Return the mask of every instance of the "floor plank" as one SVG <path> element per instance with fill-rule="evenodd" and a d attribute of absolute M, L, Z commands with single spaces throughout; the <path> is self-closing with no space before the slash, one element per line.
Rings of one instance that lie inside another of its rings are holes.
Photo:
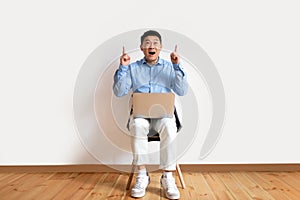
<path fill-rule="evenodd" d="M 297 179 L 297 176 L 295 176 L 296 172 L 280 172 L 282 173 L 278 173 L 278 178 L 283 181 L 291 187 L 298 191 L 300 191 L 300 187 L 294 187 L 296 186 L 300 186 L 300 175 Z"/>
<path fill-rule="evenodd" d="M 290 200 L 287 195 L 282 192 L 278 190 L 278 188 L 270 182 L 269 181 L 268 179 L 263 178 L 263 177 L 259 175 L 265 172 L 258 172 L 260 173 L 254 172 L 251 172 L 247 173 L 247 175 L 248 177 L 262 188 L 268 193 L 275 199 Z"/>
<path fill-rule="evenodd" d="M 90 173 L 80 173 L 75 177 L 74 178 L 71 182 L 64 187 L 53 197 L 53 200 L 70 199 L 78 199 L 73 195 L 77 193 L 85 182 L 89 179 L 90 175 Z"/>
<path fill-rule="evenodd" d="M 240 185 L 238 184 L 232 176 L 231 173 L 227 173 L 223 172 L 225 173 L 220 173 L 218 174 L 220 179 L 223 183 L 225 186 L 230 192 L 234 198 L 235 199 L 241 199 L 245 200 L 250 199 L 252 198 L 244 191 L 246 190 L 241 189 Z"/>
<path fill-rule="evenodd" d="M 187 173 L 186 178 L 192 187 L 191 188 L 193 192 L 188 196 L 191 197 L 192 199 L 199 198 L 200 198 L 204 200 L 215 200 L 216 198 L 208 184 L 202 174 Z"/>
<path fill-rule="evenodd" d="M 109 175 L 109 173 L 101 173 L 101 178 L 98 179 L 98 181 L 93 188 L 87 195 L 85 198 L 85 200 L 92 200 L 104 198 L 104 194 L 100 191 L 102 191 L 102 185 L 106 179 Z"/>
<path fill-rule="evenodd" d="M 110 192 L 107 197 L 107 199 L 113 200 L 117 200 L 124 199 L 127 193 L 126 189 L 126 185 L 128 177 L 126 174 L 119 174 L 119 176 L 117 180 L 116 179 L 116 184 L 115 184 Z"/>
<path fill-rule="evenodd" d="M 273 172 L 271 173 L 259 173 L 259 176 L 263 177 L 264 179 L 268 180 L 268 182 L 272 184 L 276 190 L 278 190 L 283 193 L 290 199 L 295 200 L 299 200 L 300 198 L 300 192 L 295 189 L 291 187 L 283 181 L 277 178 L 278 177 L 278 173 L 273 173 Z"/>
<path fill-rule="evenodd" d="M 4 178 L 0 181 L 0 192 L 3 193 L 6 187 L 6 190 L 8 186 L 14 184 L 14 180 L 15 181 L 20 178 L 26 175 L 25 173 L 12 173 L 14 174 L 10 174 Z"/>
<path fill-rule="evenodd" d="M 48 187 L 44 188 L 45 189 L 39 192 L 41 193 L 36 194 L 33 199 L 41 200 L 45 200 L 52 199 L 62 190 L 68 185 L 72 183 L 76 176 L 77 177 L 79 173 L 55 173 L 54 175 L 44 182 L 42 183 L 44 184 Z"/>
<path fill-rule="evenodd" d="M 208 173 L 204 173 L 203 176 L 205 179 L 208 185 L 211 189 L 211 191 L 213 191 L 215 199 L 218 200 L 231 200 L 235 198 L 232 195 L 219 178 L 219 176 L 217 172 L 210 172 Z"/>
<path fill-rule="evenodd" d="M 47 185 L 43 185 L 42 186 L 41 181 L 45 180 L 49 177 L 53 175 L 54 174 L 44 173 L 39 173 L 33 174 L 35 173 L 31 173 L 29 174 L 25 174 L 27 175 L 21 177 L 8 186 L 7 190 L 1 194 L 1 198 L 6 199 L 30 199 L 31 196 L 35 193 L 40 190 Z"/>
<path fill-rule="evenodd" d="M 56 200 L 64 199 L 85 200 L 100 200 L 104 199 L 115 200 L 130 200 L 137 199 L 130 196 L 130 190 L 125 189 L 128 178 L 128 174 L 115 172 L 109 173 L 85 173 L 73 172 L 57 173 L 50 173 L 0 173 L 0 199 L 7 200 Z M 183 176 L 186 183 L 186 188 L 182 190 L 178 176 L 175 177 L 177 186 L 181 194 L 181 199 L 206 200 L 238 200 L 242 199 L 269 200 L 296 200 L 300 199 L 300 172 L 209 172 L 195 173 L 183 172 Z M 139 199 L 144 200 L 165 200 L 166 198 L 161 187 L 160 182 L 161 173 L 155 172 L 150 174 L 151 181 L 147 189 L 145 197 Z"/>
<path fill-rule="evenodd" d="M 90 192 L 90 191 L 94 189 L 96 184 L 101 179 L 102 175 L 103 174 L 95 173 L 91 173 L 87 174 L 88 178 L 85 180 L 83 180 L 83 182 L 80 186 L 76 192 L 75 191 L 71 198 L 72 199 L 77 200 L 75 199 L 81 200 L 85 198 Z"/>
<path fill-rule="evenodd" d="M 248 193 L 252 200 L 253 199 L 257 199 L 272 200 L 276 200 L 267 192 L 259 185 L 247 177 L 245 173 L 237 172 L 232 172 L 231 174 L 236 180 L 244 191 Z"/>

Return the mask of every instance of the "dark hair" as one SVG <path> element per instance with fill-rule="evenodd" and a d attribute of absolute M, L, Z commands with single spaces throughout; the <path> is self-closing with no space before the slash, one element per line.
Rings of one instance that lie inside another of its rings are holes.
<path fill-rule="evenodd" d="M 157 36 L 162 44 L 161 36 L 158 32 L 153 30 L 151 30 L 144 32 L 144 33 L 141 37 L 141 44 L 142 44 L 145 38 L 145 37 L 150 36 Z"/>

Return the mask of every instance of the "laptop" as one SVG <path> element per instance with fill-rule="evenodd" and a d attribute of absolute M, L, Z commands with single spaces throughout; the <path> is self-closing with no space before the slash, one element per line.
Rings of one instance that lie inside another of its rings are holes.
<path fill-rule="evenodd" d="M 133 109 L 133 117 L 136 118 L 163 118 L 165 117 L 172 118 L 174 114 L 174 110 L 175 96 L 173 93 L 133 93 L 132 101 Z"/>

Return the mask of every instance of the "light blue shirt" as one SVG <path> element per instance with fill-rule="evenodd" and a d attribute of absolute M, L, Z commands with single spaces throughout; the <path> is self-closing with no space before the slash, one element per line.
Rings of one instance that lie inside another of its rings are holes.
<path fill-rule="evenodd" d="M 177 95 L 182 96 L 186 94 L 188 89 L 187 76 L 182 67 L 181 64 L 173 64 L 170 62 L 163 59 L 159 58 L 157 63 L 153 66 L 149 66 L 144 58 L 127 66 L 120 65 L 118 70 L 114 73 L 114 79 L 113 90 L 115 95 L 119 97 L 127 95 L 131 88 L 134 93 L 167 93 L 173 90 Z"/>

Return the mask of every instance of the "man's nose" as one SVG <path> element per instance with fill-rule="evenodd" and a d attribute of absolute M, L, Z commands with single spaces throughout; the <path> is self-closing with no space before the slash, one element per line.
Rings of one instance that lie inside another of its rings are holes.
<path fill-rule="evenodd" d="M 155 48 L 155 47 L 154 43 L 150 43 L 149 49 L 150 48 Z"/>

